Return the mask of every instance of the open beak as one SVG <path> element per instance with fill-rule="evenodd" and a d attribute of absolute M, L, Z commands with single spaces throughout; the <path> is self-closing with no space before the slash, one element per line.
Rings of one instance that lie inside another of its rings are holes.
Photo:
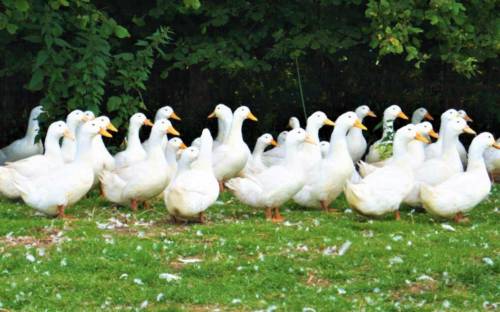
<path fill-rule="evenodd" d="M 466 115 L 462 118 L 467 122 L 473 122 L 473 118 L 472 120 L 468 115 Z"/>
<path fill-rule="evenodd" d="M 70 131 L 67 129 L 66 129 L 63 134 L 64 137 L 70 140 L 75 140 L 75 138 L 71 131 Z"/>
<path fill-rule="evenodd" d="M 181 119 L 175 112 L 171 112 L 173 113 L 170 115 L 170 118 L 176 120 L 181 121 Z"/>
<path fill-rule="evenodd" d="M 436 139 L 440 138 L 439 137 L 438 133 L 437 133 L 433 130 L 432 129 L 429 133 L 430 136 Z"/>
<path fill-rule="evenodd" d="M 405 120 L 409 120 L 408 116 L 404 113 L 402 112 L 401 112 L 396 116 L 398 117 Z"/>
<path fill-rule="evenodd" d="M 467 128 L 466 126 L 463 130 L 463 132 L 474 135 L 477 135 L 477 133 L 471 128 L 467 126 Z"/>
<path fill-rule="evenodd" d="M 306 136 L 306 137 L 304 141 L 305 142 L 312 144 L 317 145 L 317 141 L 316 143 L 313 138 L 311 136 L 307 135 Z"/>
<path fill-rule="evenodd" d="M 176 135 L 174 136 L 179 136 L 180 134 L 173 126 L 169 126 L 166 131 L 169 134 Z"/>
<path fill-rule="evenodd" d="M 186 149 L 187 148 L 186 144 L 182 143 L 181 144 L 179 148 L 182 150 L 182 149 Z"/>
<path fill-rule="evenodd" d="M 423 136 L 419 133 L 417 132 L 416 136 L 415 137 L 416 140 L 423 142 L 427 144 L 430 143 L 428 139 Z"/>
<path fill-rule="evenodd" d="M 114 132 L 118 132 L 118 130 L 111 122 L 107 125 L 106 129 Z"/>
<path fill-rule="evenodd" d="M 100 134 L 103 136 L 107 137 L 112 138 L 112 136 L 105 128 L 101 128 L 99 131 L 99 135 Z"/>
<path fill-rule="evenodd" d="M 367 114 L 367 116 L 374 117 L 374 118 L 377 117 L 375 113 L 374 112 L 370 110 Z"/>
<path fill-rule="evenodd" d="M 208 119 L 216 118 L 216 116 L 215 111 L 213 112 L 212 113 L 208 115 Z"/>
<path fill-rule="evenodd" d="M 277 146 L 279 144 L 273 139 L 270 144 L 273 146 Z"/>
<path fill-rule="evenodd" d="M 500 149 L 500 143 L 495 143 L 491 146 L 497 149 Z"/>
<path fill-rule="evenodd" d="M 424 118 L 430 121 L 432 121 L 435 119 L 428 113 L 427 112 L 424 116 Z"/>
<path fill-rule="evenodd" d="M 153 124 L 151 121 L 152 120 L 147 119 L 145 120 L 144 121 L 144 125 L 151 126 L 152 128 Z"/>
<path fill-rule="evenodd" d="M 258 121 L 258 120 L 252 112 L 249 112 L 247 116 L 247 119 L 249 119 L 253 121 Z"/>
<path fill-rule="evenodd" d="M 353 126 L 357 128 L 359 128 L 363 130 L 367 130 L 366 126 L 362 124 L 362 122 L 358 119 L 356 119 Z"/>
<path fill-rule="evenodd" d="M 324 122 L 324 125 L 330 126 L 334 127 L 335 125 L 335 123 L 331 120 L 327 118 Z"/>

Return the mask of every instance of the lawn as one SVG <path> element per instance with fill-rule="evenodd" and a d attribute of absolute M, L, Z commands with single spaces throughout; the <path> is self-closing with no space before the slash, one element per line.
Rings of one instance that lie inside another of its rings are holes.
<path fill-rule="evenodd" d="M 31 311 L 128 310 L 207 311 L 276 310 L 281 311 L 374 310 L 386 311 L 397 310 L 496 310 L 500 302 L 500 239 L 499 232 L 500 186 L 497 185 L 491 196 L 472 212 L 469 224 L 455 224 L 449 221 L 435 220 L 426 214 L 403 209 L 401 222 L 395 221 L 392 215 L 380 220 L 368 220 L 351 212 L 342 198 L 333 203 L 342 212 L 328 214 L 291 205 L 282 210 L 287 222 L 280 224 L 265 222 L 262 211 L 257 211 L 240 204 L 228 194 L 224 194 L 220 202 L 208 210 L 208 225 L 174 225 L 169 223 L 162 200 L 155 201 L 153 209 L 132 214 L 129 209 L 112 207 L 94 193 L 67 211 L 75 220 L 51 219 L 38 215 L 21 203 L 4 200 L 0 201 L 0 301 L 3 309 Z"/>

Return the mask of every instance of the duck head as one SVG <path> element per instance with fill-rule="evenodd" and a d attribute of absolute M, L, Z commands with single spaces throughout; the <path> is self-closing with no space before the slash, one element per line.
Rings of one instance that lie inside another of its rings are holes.
<path fill-rule="evenodd" d="M 157 110 L 155 117 L 155 121 L 159 119 L 172 119 L 180 121 L 181 119 L 174 111 L 172 107 L 170 106 L 163 106 Z"/>
<path fill-rule="evenodd" d="M 372 117 L 377 117 L 375 113 L 370 109 L 368 105 L 363 105 L 356 108 L 355 112 L 359 119 L 362 120 L 367 116 Z"/>
<path fill-rule="evenodd" d="M 95 121 L 102 127 L 113 132 L 118 132 L 118 129 L 113 125 L 108 117 L 103 115 L 96 118 Z"/>
<path fill-rule="evenodd" d="M 153 126 L 153 123 L 142 113 L 136 113 L 130 117 L 130 126 L 136 127 L 140 128 L 142 125 Z"/>
<path fill-rule="evenodd" d="M 478 134 L 473 130 L 473 129 L 468 126 L 466 121 L 463 118 L 459 117 L 455 117 L 448 121 L 446 125 L 446 134 L 450 133 L 458 135 L 462 133 L 466 133 L 474 135 Z"/>
<path fill-rule="evenodd" d="M 423 120 L 427 120 L 432 121 L 434 120 L 433 116 L 431 115 L 430 114 L 426 108 L 422 107 L 420 107 L 414 111 L 412 116 L 412 120 L 419 122 Z"/>
<path fill-rule="evenodd" d="M 458 115 L 462 118 L 467 122 L 473 122 L 473 118 L 472 120 L 465 111 L 465 109 L 464 111 L 463 109 L 458 111 Z"/>
<path fill-rule="evenodd" d="M 292 129 L 300 128 L 300 122 L 298 118 L 296 117 L 290 117 L 288 124 L 288 126 L 291 130 Z"/>
<path fill-rule="evenodd" d="M 52 123 L 49 127 L 47 131 L 47 136 L 50 136 L 58 138 L 64 137 L 71 140 L 75 140 L 74 135 L 69 129 L 67 125 L 64 121 L 57 121 Z"/>
<path fill-rule="evenodd" d="M 253 114 L 247 106 L 240 106 L 234 111 L 233 118 L 237 120 L 244 120 L 248 119 L 254 121 L 258 121 L 258 120 Z"/>
<path fill-rule="evenodd" d="M 392 105 L 385 109 L 384 114 L 384 119 L 387 120 L 394 120 L 398 118 L 405 119 L 403 120 L 407 120 L 409 119 L 407 115 L 402 112 L 401 108 L 397 105 Z"/>
<path fill-rule="evenodd" d="M 177 137 L 173 138 L 172 138 L 168 141 L 168 145 L 176 152 L 180 150 L 186 149 L 187 147 L 181 139 Z"/>
<path fill-rule="evenodd" d="M 232 111 L 229 107 L 224 104 L 220 103 L 221 104 L 216 105 L 213 112 L 208 116 L 209 119 L 214 118 L 216 118 L 224 120 L 230 120 L 232 117 Z"/>
<path fill-rule="evenodd" d="M 335 123 L 327 117 L 327 116 L 324 112 L 318 111 L 314 113 L 307 119 L 307 125 L 309 126 L 313 125 L 314 127 L 318 129 L 325 125 L 331 126 L 335 126 Z"/>
<path fill-rule="evenodd" d="M 358 128 L 363 130 L 367 130 L 367 129 L 362 123 L 358 116 L 355 112 L 350 111 L 345 113 L 344 113 L 337 118 L 336 123 L 336 127 L 343 127 L 346 131 L 351 128 L 353 127 Z"/>
<path fill-rule="evenodd" d="M 433 127 L 431 123 L 427 121 L 424 122 L 419 123 L 415 126 L 417 127 L 417 131 L 423 136 L 427 138 L 430 136 L 438 140 L 439 136 L 433 129 Z"/>
<path fill-rule="evenodd" d="M 278 144 L 274 139 L 272 135 L 268 133 L 266 133 L 262 135 L 257 139 L 257 144 L 258 144 L 264 147 L 264 148 L 270 145 L 275 146 L 279 145 Z"/>

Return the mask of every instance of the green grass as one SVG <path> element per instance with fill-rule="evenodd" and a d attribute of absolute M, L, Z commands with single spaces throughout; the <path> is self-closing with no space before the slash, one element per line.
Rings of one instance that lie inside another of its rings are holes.
<path fill-rule="evenodd" d="M 289 205 L 282 211 L 288 222 L 278 225 L 264 221 L 263 213 L 239 204 L 226 193 L 222 199 L 226 204 L 211 207 L 208 212 L 209 223 L 205 225 L 173 225 L 169 223 L 162 201 L 155 202 L 154 209 L 133 214 L 127 209 L 113 208 L 94 194 L 66 212 L 78 219 L 67 221 L 38 216 L 24 204 L 4 200 L 0 202 L 0 301 L 4 309 L 32 311 L 139 309 L 143 301 L 148 301 L 147 310 L 236 311 L 276 308 L 281 311 L 341 310 L 450 310 L 483 310 L 487 303 L 499 303 L 500 285 L 499 281 L 500 245 L 499 229 L 500 187 L 496 186 L 490 198 L 472 211 L 469 224 L 457 224 L 447 221 L 456 231 L 451 231 L 442 227 L 443 220 L 435 220 L 426 214 L 403 209 L 401 222 L 395 221 L 393 216 L 371 221 L 345 211 L 347 203 L 341 198 L 333 204 L 343 213 L 330 214 Z M 347 240 L 353 243 L 344 255 L 324 255 L 324 249 L 335 246 L 339 249 Z M 97 223 L 108 223 L 111 217 L 128 224 L 126 228 L 100 229 Z M 181 279 L 168 282 L 158 277 L 163 273 L 177 274 Z M 199 258 L 203 262 L 183 264 L 180 258 Z M 34 263 L 28 260 L 27 254 L 34 255 Z"/>

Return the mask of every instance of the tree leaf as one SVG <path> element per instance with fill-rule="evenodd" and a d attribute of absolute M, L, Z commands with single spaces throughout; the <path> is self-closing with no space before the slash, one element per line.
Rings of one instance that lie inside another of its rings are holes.
<path fill-rule="evenodd" d="M 30 6 L 27 0 L 18 0 L 14 2 L 17 9 L 21 12 L 25 12 L 29 10 Z"/>
<path fill-rule="evenodd" d="M 118 25 L 117 25 L 114 30 L 115 35 L 120 39 L 130 37 L 130 34 L 127 29 L 122 26 Z"/>
<path fill-rule="evenodd" d="M 32 76 L 27 88 L 30 90 L 34 91 L 38 91 L 42 89 L 43 87 L 43 80 L 44 76 L 42 71 L 40 70 L 35 70 Z"/>

